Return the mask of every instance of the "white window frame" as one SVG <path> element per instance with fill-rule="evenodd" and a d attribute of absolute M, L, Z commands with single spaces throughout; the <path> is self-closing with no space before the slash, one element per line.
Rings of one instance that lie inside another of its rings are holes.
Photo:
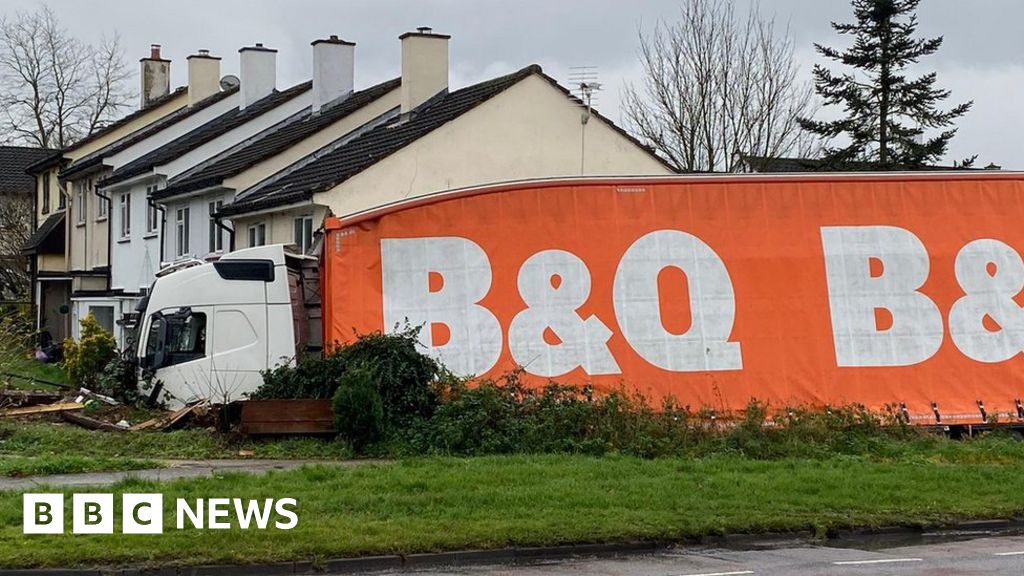
<path fill-rule="evenodd" d="M 119 195 L 119 238 L 122 240 L 130 239 L 131 235 L 131 196 L 130 192 L 124 192 Z"/>
<path fill-rule="evenodd" d="M 146 192 L 147 209 L 146 214 L 146 231 L 147 235 L 153 235 L 158 232 L 159 224 L 159 211 L 154 200 L 151 199 L 152 195 L 158 188 L 154 185 L 147 187 Z"/>
<path fill-rule="evenodd" d="M 217 200 L 208 202 L 208 248 L 210 253 L 214 253 L 223 251 L 223 234 L 224 230 L 219 226 L 214 215 L 220 210 L 223 205 L 223 200 Z"/>
<path fill-rule="evenodd" d="M 304 215 L 294 218 L 293 223 L 293 239 L 294 243 L 299 249 L 302 254 L 307 253 L 313 242 L 313 215 Z"/>
<path fill-rule="evenodd" d="M 41 210 L 42 214 L 47 214 L 50 212 L 51 204 L 51 180 L 50 173 L 48 172 L 42 177 L 42 195 Z"/>
<path fill-rule="evenodd" d="M 85 183 L 84 181 L 78 181 L 73 185 L 75 186 L 77 210 L 77 224 L 84 225 L 86 221 L 87 203 L 87 199 Z"/>
<path fill-rule="evenodd" d="M 190 206 L 186 206 L 175 209 L 175 252 L 177 257 L 184 257 L 190 253 L 189 239 L 190 229 Z"/>
<path fill-rule="evenodd" d="M 109 203 L 107 199 L 97 194 L 97 209 L 96 220 L 101 221 L 106 220 L 109 216 Z"/>
<path fill-rule="evenodd" d="M 248 233 L 249 247 L 266 246 L 266 224 L 263 222 L 258 222 L 248 226 Z"/>
<path fill-rule="evenodd" d="M 58 182 L 57 189 L 57 197 L 58 203 L 57 210 L 65 210 L 67 206 L 67 197 L 64 191 L 61 190 L 59 183 Z M 47 179 L 51 178 L 52 174 L 47 174 Z"/>

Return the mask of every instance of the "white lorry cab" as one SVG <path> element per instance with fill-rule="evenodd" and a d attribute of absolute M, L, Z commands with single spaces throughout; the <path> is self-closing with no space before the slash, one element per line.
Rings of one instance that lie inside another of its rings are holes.
<path fill-rule="evenodd" d="M 261 371 L 284 364 L 292 364 L 308 344 L 309 315 L 304 304 L 305 286 L 316 286 L 316 258 L 291 253 L 282 245 L 269 245 L 232 252 L 212 262 L 190 261 L 167 267 L 158 274 L 149 295 L 140 305 L 141 318 L 137 353 L 141 372 L 158 390 L 158 397 L 172 408 L 197 400 L 224 403 L 244 398 L 262 383 Z"/>

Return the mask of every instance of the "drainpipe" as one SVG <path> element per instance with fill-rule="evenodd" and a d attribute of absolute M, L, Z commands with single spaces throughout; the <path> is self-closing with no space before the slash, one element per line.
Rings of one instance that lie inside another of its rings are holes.
<path fill-rule="evenodd" d="M 215 214 L 214 219 L 215 223 L 217 227 L 228 232 L 229 236 L 229 248 L 228 252 L 233 252 L 235 249 L 235 233 L 233 227 L 229 227 L 224 224 L 221 216 Z"/>
<path fill-rule="evenodd" d="M 110 226 L 112 218 L 111 212 L 113 209 L 112 197 L 103 194 L 97 186 L 94 192 L 99 197 L 108 202 L 107 211 L 108 209 L 106 222 L 108 226 L 107 258 L 108 278 L 108 284 L 107 291 L 111 291 L 112 275 L 112 253 L 113 231 Z M 86 214 L 86 219 L 87 221 L 90 215 Z"/>
<path fill-rule="evenodd" d="M 159 263 L 162 264 L 165 260 L 164 255 L 164 249 L 166 238 L 165 232 L 166 214 L 166 208 L 162 206 L 151 198 L 147 196 L 147 204 L 153 207 L 161 213 L 160 222 L 159 249 Z"/>

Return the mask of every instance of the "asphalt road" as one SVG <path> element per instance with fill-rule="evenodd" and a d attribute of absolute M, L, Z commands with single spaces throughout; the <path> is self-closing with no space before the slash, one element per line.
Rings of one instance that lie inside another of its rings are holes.
<path fill-rule="evenodd" d="M 1024 536 L 982 538 L 952 542 L 902 546 L 878 550 L 829 547 L 812 547 L 805 544 L 761 550 L 690 549 L 619 558 L 577 559 L 519 566 L 481 566 L 416 572 L 429 575 L 506 576 L 737 576 L 770 575 L 818 576 L 823 575 L 987 575 L 1024 575 Z"/>

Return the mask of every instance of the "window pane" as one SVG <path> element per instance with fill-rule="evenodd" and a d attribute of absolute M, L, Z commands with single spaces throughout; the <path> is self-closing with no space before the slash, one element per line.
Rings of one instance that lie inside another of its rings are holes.
<path fill-rule="evenodd" d="M 103 329 L 112 334 L 114 327 L 114 308 L 111 306 L 90 306 L 89 311 L 94 317 Z"/>
<path fill-rule="evenodd" d="M 161 366 L 168 366 L 196 360 L 204 357 L 206 350 L 206 315 L 202 313 L 193 313 L 183 318 L 171 316 L 165 318 L 166 326 L 166 341 L 164 345 L 165 358 Z"/>

